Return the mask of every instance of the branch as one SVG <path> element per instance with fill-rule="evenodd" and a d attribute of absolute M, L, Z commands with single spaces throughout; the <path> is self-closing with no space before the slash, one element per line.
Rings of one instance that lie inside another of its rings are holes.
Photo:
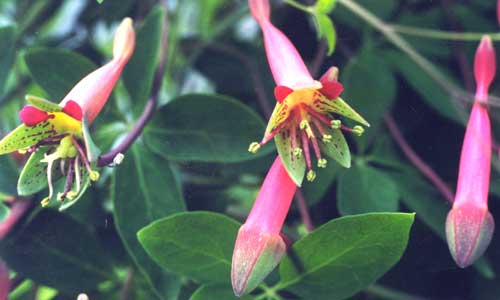
<path fill-rule="evenodd" d="M 390 114 L 385 114 L 384 119 L 385 123 L 391 135 L 399 146 L 405 155 L 416 168 L 430 181 L 431 181 L 441 194 L 452 204 L 454 200 L 454 196 L 452 191 L 442 179 L 434 171 L 430 166 L 425 163 L 411 147 L 407 142 L 401 132 L 398 128 L 394 120 Z"/>
<path fill-rule="evenodd" d="M 295 199 L 297 202 L 298 207 L 299 211 L 302 221 L 306 228 L 308 232 L 312 232 L 314 230 L 314 226 L 311 219 L 305 199 L 305 198 L 301 189 L 297 189 L 295 196 Z"/>
<path fill-rule="evenodd" d="M 97 163 L 98 167 L 103 167 L 112 164 L 115 158 L 118 154 L 126 152 L 140 135 L 147 124 L 151 119 L 155 111 L 157 106 L 159 93 L 162 83 L 166 63 L 168 34 L 168 18 L 166 13 L 165 22 L 162 31 L 162 36 L 160 56 L 160 61 L 155 74 L 154 80 L 152 85 L 150 98 L 148 100 L 142 113 L 136 122 L 136 123 L 132 129 L 121 143 L 116 147 L 107 153 L 100 156 Z"/>

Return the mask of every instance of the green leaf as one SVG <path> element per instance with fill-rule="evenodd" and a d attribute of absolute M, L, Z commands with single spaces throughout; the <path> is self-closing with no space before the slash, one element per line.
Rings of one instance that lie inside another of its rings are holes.
<path fill-rule="evenodd" d="M 14 160 L 10 156 L 4 155 L 0 157 L 0 200 L 3 194 L 5 196 L 9 195 L 11 196 L 16 195 L 16 188 L 18 175 L 17 166 Z"/>
<path fill-rule="evenodd" d="M 281 281 L 277 283 L 279 287 L 308 300 L 325 299 L 333 300 L 344 299 L 362 290 L 371 284 L 391 268 L 399 260 L 407 245 L 410 229 L 414 219 L 414 214 L 394 213 L 374 213 L 370 214 L 344 217 L 330 221 L 294 244 L 290 250 L 290 254 L 282 262 L 280 266 Z"/>
<path fill-rule="evenodd" d="M 77 53 L 68 50 L 56 49 L 48 49 L 42 48 L 36 49 L 28 50 L 24 56 L 25 62 L 33 79 L 39 86 L 43 88 L 54 102 L 62 100 L 75 84 L 88 74 L 97 68 L 89 59 Z"/>
<path fill-rule="evenodd" d="M 264 132 L 264 122 L 258 114 L 243 104 L 231 98 L 219 95 L 189 94 L 177 98 L 171 101 L 157 113 L 152 126 L 147 127 L 145 134 L 145 140 L 155 152 L 172 160 L 187 161 L 216 162 L 237 162 L 244 161 L 268 154 L 272 148 L 266 146 L 255 155 L 247 151 L 250 142 L 260 138 Z"/>
<path fill-rule="evenodd" d="M 396 93 L 396 80 L 390 69 L 374 50 L 370 45 L 364 45 L 364 49 L 357 56 L 350 60 L 343 73 L 340 74 L 345 88 L 343 98 L 359 112 L 370 123 L 374 125 L 378 124 L 381 120 L 384 113 L 388 110 L 395 99 Z"/>
<path fill-rule="evenodd" d="M 235 298 L 234 293 L 230 285 L 203 285 L 195 291 L 191 296 L 189 300 L 210 300 L 221 299 L 219 300 L 233 299 Z M 247 300 L 254 299 L 252 296 L 247 295 L 237 299 Z"/>
<path fill-rule="evenodd" d="M 187 212 L 177 214 L 155 222 L 139 231 L 138 235 L 140 243 L 155 261 L 166 269 L 179 275 L 183 275 L 203 283 L 219 283 L 230 284 L 231 259 L 238 229 L 241 224 L 223 215 L 209 212 Z"/>
<path fill-rule="evenodd" d="M 3 95 L 5 85 L 7 81 L 8 76 L 15 61 L 15 50 L 16 34 L 16 30 L 15 26 L 0 27 L 0 40 L 2 41 L 0 45 L 0 95 Z"/>
<path fill-rule="evenodd" d="M 319 13 L 315 15 L 316 24 L 318 29 L 318 34 L 320 38 L 325 37 L 328 48 L 328 55 L 332 55 L 335 49 L 337 36 L 336 32 L 335 27 L 330 17 L 324 14 Z"/>
<path fill-rule="evenodd" d="M 125 86 L 130 95 L 133 100 L 134 106 L 134 113 L 137 115 L 142 111 L 149 96 L 152 85 L 155 72 L 159 59 L 162 35 L 162 29 L 164 25 L 165 10 L 160 7 L 156 7 L 146 18 L 142 27 L 138 30 L 136 38 L 136 47 L 133 55 L 123 71 L 123 78 Z"/>
<path fill-rule="evenodd" d="M 337 0 L 317 0 L 314 6 L 317 12 L 323 14 L 328 14 L 332 12 L 336 5 Z"/>
<path fill-rule="evenodd" d="M 393 51 L 388 51 L 383 54 L 386 60 L 391 63 L 391 67 L 402 76 L 415 92 L 419 94 L 425 102 L 429 106 L 442 116 L 450 120 L 462 123 L 458 108 L 451 98 L 435 80 L 430 77 L 406 55 Z"/>
<path fill-rule="evenodd" d="M 152 261 L 139 243 L 136 234 L 138 230 L 154 221 L 185 209 L 182 194 L 170 166 L 169 162 L 163 158 L 153 154 L 143 144 L 135 143 L 128 152 L 123 162 L 114 173 L 113 190 L 114 219 L 117 230 L 128 252 L 160 300 L 164 298 L 165 291 L 161 288 L 167 283 L 167 289 L 173 289 L 170 285 L 174 283 L 174 278 L 165 273 Z"/>
<path fill-rule="evenodd" d="M 0 255 L 12 269 L 37 282 L 69 293 L 76 293 L 94 288 L 100 283 L 114 278 L 110 261 L 104 252 L 93 233 L 84 225 L 67 216 L 45 208 L 32 219 L 28 219 L 30 223 L 23 226 L 18 226 L 18 229 L 0 241 Z"/>
<path fill-rule="evenodd" d="M 370 212 L 392 212 L 398 210 L 398 205 L 399 193 L 397 185 L 393 182 L 392 178 L 388 176 L 383 172 L 367 165 L 356 164 L 349 171 L 343 172 L 339 179 L 337 191 L 337 205 L 340 213 L 344 215 L 365 213 Z"/>
<path fill-rule="evenodd" d="M 302 187 L 304 195 L 308 205 L 312 206 L 318 203 L 327 193 L 340 172 L 340 170 L 337 165 L 330 164 L 325 168 L 319 168 L 316 170 L 317 174 L 316 179 L 312 182 L 307 183 Z"/>

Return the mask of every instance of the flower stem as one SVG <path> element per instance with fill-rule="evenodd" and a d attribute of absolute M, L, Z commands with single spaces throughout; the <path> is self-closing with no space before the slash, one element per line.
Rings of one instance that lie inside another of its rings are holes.
<path fill-rule="evenodd" d="M 304 196 L 302 190 L 298 189 L 295 195 L 295 199 L 297 202 L 298 207 L 299 211 L 302 221 L 306 228 L 308 232 L 312 232 L 314 230 L 314 226 L 312 222 Z"/>
<path fill-rule="evenodd" d="M 162 40 L 160 57 L 160 61 L 155 74 L 154 80 L 152 85 L 150 98 L 147 102 L 143 111 L 136 123 L 122 142 L 116 147 L 107 153 L 99 157 L 97 165 L 100 167 L 110 165 L 118 154 L 126 152 L 128 149 L 140 135 L 145 127 L 152 117 L 155 111 L 157 106 L 159 93 L 162 83 L 165 68 L 167 53 L 168 29 L 168 20 L 167 18 L 168 14 L 165 14 L 165 19 L 164 26 L 162 30 Z"/>
<path fill-rule="evenodd" d="M 384 119 L 385 123 L 391 135 L 399 146 L 405 155 L 420 172 L 430 181 L 431 181 L 438 190 L 444 197 L 448 201 L 452 204 L 454 200 L 454 196 L 451 190 L 448 186 L 430 166 L 425 163 L 411 147 L 405 139 L 394 120 L 390 114 L 385 114 Z"/>
<path fill-rule="evenodd" d="M 408 26 L 393 24 L 387 24 L 388 27 L 392 28 L 393 31 L 401 34 L 418 37 L 432 39 L 444 40 L 453 41 L 469 41 L 473 42 L 480 41 L 483 35 L 488 35 L 495 41 L 500 41 L 500 33 L 496 32 L 470 32 L 448 31 L 437 30 Z"/>

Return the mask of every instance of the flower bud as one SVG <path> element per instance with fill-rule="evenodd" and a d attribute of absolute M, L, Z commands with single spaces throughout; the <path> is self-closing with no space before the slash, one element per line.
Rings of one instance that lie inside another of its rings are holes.
<path fill-rule="evenodd" d="M 133 26 L 133 22 L 131 18 L 125 18 L 117 29 L 115 35 L 113 47 L 113 59 L 125 59 L 127 62 L 133 53 L 135 46 L 135 32 Z"/>
<path fill-rule="evenodd" d="M 479 101 L 486 101 L 488 97 L 488 90 L 491 83 L 495 75 L 496 69 L 496 63 L 495 50 L 494 50 L 491 38 L 485 34 L 482 39 L 480 44 L 476 51 L 474 65 L 474 74 L 477 85 L 475 98 Z"/>
<path fill-rule="evenodd" d="M 286 243 L 280 233 L 297 187 L 293 181 L 288 175 L 279 157 L 277 157 L 266 177 L 253 207 L 245 223 L 239 230 L 233 254 L 231 276 L 234 293 L 238 296 L 251 292 L 278 264 L 286 250 Z"/>
<path fill-rule="evenodd" d="M 487 207 L 478 205 L 475 203 L 464 203 L 461 205 L 454 205 L 452 210 L 449 212 L 446 223 L 446 232 L 449 248 L 453 258 L 459 267 L 464 268 L 470 265 L 484 253 L 491 241 L 494 230 L 494 220 Z"/>

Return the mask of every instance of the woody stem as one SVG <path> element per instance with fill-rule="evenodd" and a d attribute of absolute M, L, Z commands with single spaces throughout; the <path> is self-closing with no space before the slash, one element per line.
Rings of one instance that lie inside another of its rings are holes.
<path fill-rule="evenodd" d="M 162 83 L 165 67 L 167 54 L 168 28 L 168 24 L 167 13 L 166 15 L 164 25 L 162 29 L 162 39 L 160 59 L 155 75 L 151 90 L 150 97 L 147 102 L 142 113 L 132 129 L 120 144 L 110 151 L 100 156 L 97 163 L 98 167 L 103 167 L 113 163 L 114 159 L 118 154 L 126 152 L 135 141 L 141 134 L 144 128 L 151 119 L 155 111 L 157 106 L 159 93 Z"/>

